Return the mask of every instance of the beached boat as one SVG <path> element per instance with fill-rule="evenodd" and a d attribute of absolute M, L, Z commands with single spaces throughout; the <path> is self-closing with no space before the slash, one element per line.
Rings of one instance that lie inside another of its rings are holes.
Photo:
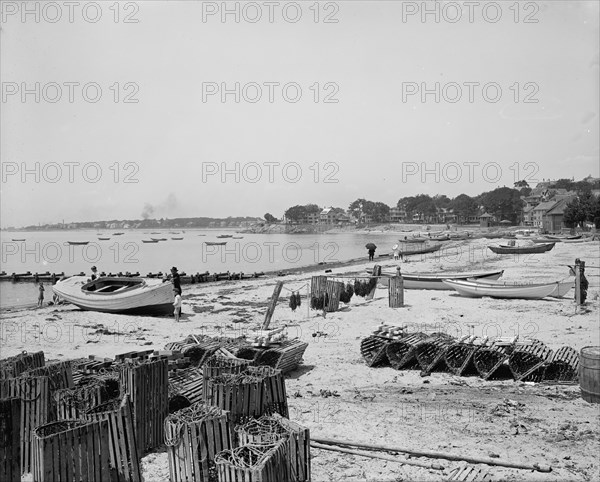
<path fill-rule="evenodd" d="M 507 299 L 539 299 L 549 296 L 558 289 L 558 282 L 539 284 L 517 285 L 509 285 L 485 283 L 481 283 L 474 281 L 444 279 L 443 283 L 457 291 L 461 296 L 470 297 L 487 297 Z"/>
<path fill-rule="evenodd" d="M 546 235 L 547 238 L 555 241 L 574 240 L 581 239 L 582 235 L 562 236 L 560 236 Z"/>
<path fill-rule="evenodd" d="M 204 244 L 211 246 L 224 245 L 228 244 L 226 243 L 228 242 L 209 242 L 205 241 Z"/>
<path fill-rule="evenodd" d="M 450 241 L 451 239 L 449 235 L 443 235 L 439 236 L 433 236 L 429 238 L 427 238 L 431 241 L 443 242 L 444 241 Z"/>
<path fill-rule="evenodd" d="M 517 237 L 514 234 L 510 233 L 487 233 L 483 235 L 484 238 L 491 239 L 509 239 Z"/>
<path fill-rule="evenodd" d="M 441 281 L 449 278 L 463 280 L 471 279 L 484 280 L 496 280 L 502 276 L 503 270 L 498 271 L 477 272 L 455 273 L 401 273 L 405 289 L 418 289 L 441 290 L 453 290 Z M 380 278 L 379 282 L 384 285 L 389 285 L 389 279 L 396 276 L 396 272 L 382 272 L 383 278 Z M 368 273 L 372 273 L 372 269 L 368 269 Z"/>
<path fill-rule="evenodd" d="M 491 251 L 497 254 L 537 254 L 546 252 L 552 250 L 556 242 L 551 242 L 553 243 L 536 244 L 529 246 L 510 246 L 506 245 L 492 246 L 487 246 Z"/>
<path fill-rule="evenodd" d="M 125 277 L 103 277 L 90 282 L 86 276 L 74 276 L 58 282 L 52 287 L 53 291 L 63 299 L 85 310 L 112 313 L 143 314 L 163 314 L 172 313 L 174 296 L 172 283 L 163 283 L 162 279 L 149 279 Z"/>
<path fill-rule="evenodd" d="M 423 238 L 415 237 L 411 238 L 405 237 L 404 239 L 400 239 L 399 242 L 402 243 L 424 243 L 430 238 Z"/>
<path fill-rule="evenodd" d="M 533 285 L 530 283 L 525 283 L 521 281 L 512 281 L 485 279 L 478 279 L 470 278 L 466 281 L 473 281 L 484 285 L 499 286 L 522 287 L 527 287 Z M 560 298 L 565 296 L 570 290 L 574 288 L 575 284 L 575 280 L 573 279 L 569 281 L 560 281 L 555 283 L 555 290 L 547 296 L 552 297 Z"/>
<path fill-rule="evenodd" d="M 160 240 L 156 239 L 145 240 L 143 238 L 142 243 L 155 243 L 153 244 L 160 242 L 158 241 Z"/>
<path fill-rule="evenodd" d="M 419 248 L 411 250 L 405 250 L 399 249 L 398 251 L 401 256 L 415 255 L 419 254 L 423 254 L 435 252 L 441 249 L 441 245 L 437 244 L 436 245 Z"/>
<path fill-rule="evenodd" d="M 233 236 L 232 239 L 243 239 L 243 236 Z"/>
<path fill-rule="evenodd" d="M 69 245 L 85 245 L 89 244 L 89 241 L 67 241 Z"/>

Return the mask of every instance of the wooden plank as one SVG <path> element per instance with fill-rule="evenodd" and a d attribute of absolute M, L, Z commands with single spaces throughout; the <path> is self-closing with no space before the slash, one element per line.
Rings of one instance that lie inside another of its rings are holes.
<path fill-rule="evenodd" d="M 265 318 L 261 328 L 264 330 L 268 329 L 270 323 L 275 310 L 276 304 L 281 292 L 283 285 L 283 281 L 278 281 L 275 286 L 274 291 L 269 304 Z"/>
<path fill-rule="evenodd" d="M 100 442 L 100 452 L 101 474 L 101 481 L 110 481 L 109 445 L 109 420 L 103 420 L 99 422 Z"/>

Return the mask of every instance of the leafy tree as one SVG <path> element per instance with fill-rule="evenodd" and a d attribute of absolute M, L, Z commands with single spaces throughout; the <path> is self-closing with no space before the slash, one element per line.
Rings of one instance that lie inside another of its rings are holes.
<path fill-rule="evenodd" d="M 277 220 L 272 214 L 268 213 L 267 212 L 264 216 L 265 219 L 268 224 L 271 224 L 277 222 Z"/>
<path fill-rule="evenodd" d="M 484 193 L 480 195 L 481 203 L 488 213 L 496 215 L 497 218 L 506 219 L 511 221 L 516 224 L 518 221 L 524 202 L 520 199 L 521 194 L 518 190 L 505 187 L 501 187 L 489 192 Z"/>
<path fill-rule="evenodd" d="M 530 187 L 527 181 L 525 180 L 520 180 L 516 182 L 515 181 L 514 186 L 516 188 L 528 188 Z"/>
<path fill-rule="evenodd" d="M 476 201 L 471 197 L 465 194 L 461 194 L 453 199 L 451 203 L 451 207 L 455 214 L 458 216 L 459 222 L 468 219 L 468 217 L 477 213 L 478 209 L 478 205 Z"/>
<path fill-rule="evenodd" d="M 416 196 L 405 198 L 405 208 L 409 217 L 413 217 L 416 213 L 420 219 L 426 221 L 437 213 L 436 206 L 433 198 L 425 194 L 420 194 Z"/>
<path fill-rule="evenodd" d="M 580 201 L 582 200 L 578 197 L 573 200 L 574 201 L 569 202 L 565 208 L 563 216 L 563 220 L 566 226 L 573 228 L 581 225 L 588 217 L 588 212 L 586 212 L 585 205 Z"/>
<path fill-rule="evenodd" d="M 452 201 L 452 200 L 445 195 L 435 195 L 433 199 L 434 203 L 437 208 L 450 208 Z"/>
<path fill-rule="evenodd" d="M 390 212 L 390 207 L 384 203 L 380 202 L 374 202 L 370 208 L 371 212 L 369 213 L 372 217 L 375 222 L 386 222 L 389 220 Z"/>
<path fill-rule="evenodd" d="M 306 217 L 306 210 L 305 206 L 296 205 L 287 209 L 284 214 L 287 220 L 294 222 L 299 222 Z"/>

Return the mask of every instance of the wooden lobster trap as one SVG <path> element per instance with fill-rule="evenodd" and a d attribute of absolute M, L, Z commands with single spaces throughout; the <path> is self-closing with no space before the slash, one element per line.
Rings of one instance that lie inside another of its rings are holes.
<path fill-rule="evenodd" d="M 203 372 L 204 385 L 203 386 L 206 391 L 206 380 L 223 374 L 238 374 L 245 370 L 250 364 L 248 360 L 233 358 L 229 358 L 216 355 L 213 355 L 204 363 L 202 368 Z"/>
<path fill-rule="evenodd" d="M 288 456 L 287 451 L 288 446 L 284 440 L 271 444 L 249 444 L 230 450 L 226 450 L 218 454 L 215 460 L 219 482 L 290 482 L 289 465 L 285 462 Z"/>
<path fill-rule="evenodd" d="M 302 360 L 304 353 L 309 344 L 298 339 L 284 341 L 278 346 L 260 352 L 256 359 L 255 365 L 269 366 L 275 369 L 281 370 L 284 374 L 297 368 Z"/>
<path fill-rule="evenodd" d="M 109 422 L 105 420 L 101 421 L 88 422 L 81 420 L 65 420 L 39 426 L 34 430 L 32 443 L 33 457 L 33 468 L 32 472 L 34 482 L 72 482 L 76 481 L 97 482 L 115 482 L 111 477 L 109 458 Z"/>
<path fill-rule="evenodd" d="M 418 362 L 416 358 L 418 344 L 429 337 L 425 333 L 417 332 L 405 336 L 404 338 L 392 342 L 386 345 L 386 355 L 392 367 L 397 370 L 404 369 L 415 368 L 418 366 Z"/>
<path fill-rule="evenodd" d="M 203 381 L 204 379 L 201 368 L 193 367 L 183 369 L 173 370 L 169 370 L 168 381 L 169 385 L 168 387 L 169 413 L 173 413 L 196 403 L 203 401 Z"/>
<path fill-rule="evenodd" d="M 95 407 L 87 411 L 84 416 L 87 421 L 108 421 L 108 427 L 110 466 L 110 480 L 116 482 L 141 482 L 142 478 L 133 419 L 129 397 L 125 395 L 122 399 L 117 399 Z"/>
<path fill-rule="evenodd" d="M 474 353 L 473 360 L 474 366 L 481 377 L 485 380 L 507 377 L 513 377 L 508 366 L 508 361 L 517 344 L 518 336 L 511 338 L 501 338 L 495 339 L 491 346 L 481 348 Z"/>
<path fill-rule="evenodd" d="M 449 370 L 457 376 L 478 374 L 473 362 L 473 357 L 478 350 L 485 347 L 487 339 L 481 340 L 476 343 L 478 336 L 466 336 L 448 347 L 444 355 L 444 360 Z"/>
<path fill-rule="evenodd" d="M 56 407 L 57 420 L 65 420 L 82 418 L 86 412 L 92 408 L 105 403 L 119 396 L 119 383 L 118 378 L 94 376 L 87 376 L 80 379 L 78 384 L 75 388 L 57 390 L 53 395 Z"/>
<path fill-rule="evenodd" d="M 132 403 L 134 423 L 136 428 L 136 440 L 140 457 L 147 451 L 162 445 L 164 437 L 164 420 L 168 413 L 168 362 L 165 358 L 153 361 L 133 361 L 119 365 L 120 379 L 123 394 L 128 394 Z"/>
<path fill-rule="evenodd" d="M 21 414 L 21 401 L 18 397 L 0 400 L 0 480 L 4 482 L 21 482 L 21 434 L 20 430 Z"/>
<path fill-rule="evenodd" d="M 529 341 L 525 344 L 517 346 L 510 356 L 508 361 L 510 369 L 516 381 L 534 381 L 538 382 L 542 380 L 547 363 L 552 359 L 553 351 L 542 342 L 534 339 Z"/>
<path fill-rule="evenodd" d="M 41 367 L 45 365 L 44 351 L 42 351 L 31 353 L 25 351 L 20 354 L 1 360 L 0 361 L 0 380 L 17 377 L 27 370 Z"/>
<path fill-rule="evenodd" d="M 212 482 L 216 477 L 215 458 L 218 453 L 233 447 L 231 425 L 227 412 L 200 402 L 169 415 L 165 421 L 165 443 L 167 447 L 171 482 Z"/>
<path fill-rule="evenodd" d="M 389 362 L 386 351 L 387 347 L 391 342 L 391 340 L 375 335 L 371 335 L 363 339 L 360 347 L 361 353 L 368 367 L 374 367 L 389 366 Z"/>
<path fill-rule="evenodd" d="M 237 427 L 238 440 L 240 445 L 255 444 L 268 444 L 284 440 L 288 445 L 287 449 L 290 480 L 294 482 L 309 482 L 311 478 L 310 435 L 309 429 L 276 414 L 272 416 L 264 416 L 259 419 L 253 419 L 243 425 Z"/>
<path fill-rule="evenodd" d="M 416 345 L 416 351 L 415 356 L 421 368 L 421 375 L 424 376 L 429 374 L 437 367 L 442 364 L 444 369 L 445 367 L 444 356 L 449 347 L 456 341 L 449 335 L 442 333 L 434 333 L 428 338 L 422 341 Z"/>
<path fill-rule="evenodd" d="M 21 447 L 21 456 L 20 463 L 22 473 L 32 472 L 32 459 L 31 444 L 33 431 L 37 426 L 45 424 L 50 420 L 50 405 L 49 382 L 47 377 L 21 377 L 12 379 L 0 380 L 0 399 L 13 398 L 19 398 L 21 402 L 20 435 Z"/>
<path fill-rule="evenodd" d="M 543 380 L 551 382 L 573 382 L 577 380 L 579 376 L 579 352 L 571 347 L 567 346 L 564 346 L 557 350 L 554 354 L 549 362 L 546 366 L 544 373 Z"/>

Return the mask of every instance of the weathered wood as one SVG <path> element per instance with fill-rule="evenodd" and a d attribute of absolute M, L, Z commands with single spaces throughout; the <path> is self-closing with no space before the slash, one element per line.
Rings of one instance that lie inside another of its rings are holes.
<path fill-rule="evenodd" d="M 21 419 L 21 407 L 22 403 L 19 398 L 8 398 L 10 399 L 0 400 L 0 481 L 7 482 L 21 482 L 21 433 L 20 429 Z"/>
<path fill-rule="evenodd" d="M 44 351 L 29 353 L 25 351 L 20 354 L 4 359 L 0 360 L 0 379 L 16 378 L 29 369 L 38 368 L 45 365 Z"/>
<path fill-rule="evenodd" d="M 381 275 L 381 271 L 382 269 L 380 265 L 375 265 L 372 272 L 372 278 L 376 279 Z M 365 299 L 370 300 L 372 300 L 374 296 L 377 286 L 376 282 L 374 286 L 369 293 L 365 298 Z"/>
<path fill-rule="evenodd" d="M 215 460 L 217 468 L 219 482 L 235 482 L 239 481 L 256 482 L 286 482 L 290 481 L 289 467 L 286 463 L 288 447 L 284 440 L 279 442 L 260 446 L 248 445 L 225 451 L 218 454 Z M 243 459 L 250 462 L 243 466 L 239 465 L 238 459 Z"/>
<path fill-rule="evenodd" d="M 200 403 L 171 415 L 165 421 L 165 442 L 167 449 L 171 482 L 212 482 L 211 472 L 213 471 L 215 457 L 219 452 L 233 448 L 231 423 L 227 411 L 220 411 L 217 415 L 201 416 L 207 405 Z M 183 414 L 190 410 L 197 415 L 198 419 L 184 422 L 180 420 L 179 414 Z"/>
<path fill-rule="evenodd" d="M 336 312 L 339 308 L 340 297 L 345 288 L 343 283 L 336 281 L 331 280 L 327 280 L 325 288 L 326 297 L 326 301 L 324 305 L 324 310 L 327 312 Z"/>
<path fill-rule="evenodd" d="M 404 306 L 404 281 L 400 273 L 399 268 L 396 276 L 390 279 L 388 286 L 388 292 L 389 308 L 398 308 Z"/>
<path fill-rule="evenodd" d="M 274 291 L 269 304 L 262 327 L 262 331 L 268 329 L 270 323 L 279 297 L 283 286 L 283 281 L 278 281 L 275 286 Z"/>

